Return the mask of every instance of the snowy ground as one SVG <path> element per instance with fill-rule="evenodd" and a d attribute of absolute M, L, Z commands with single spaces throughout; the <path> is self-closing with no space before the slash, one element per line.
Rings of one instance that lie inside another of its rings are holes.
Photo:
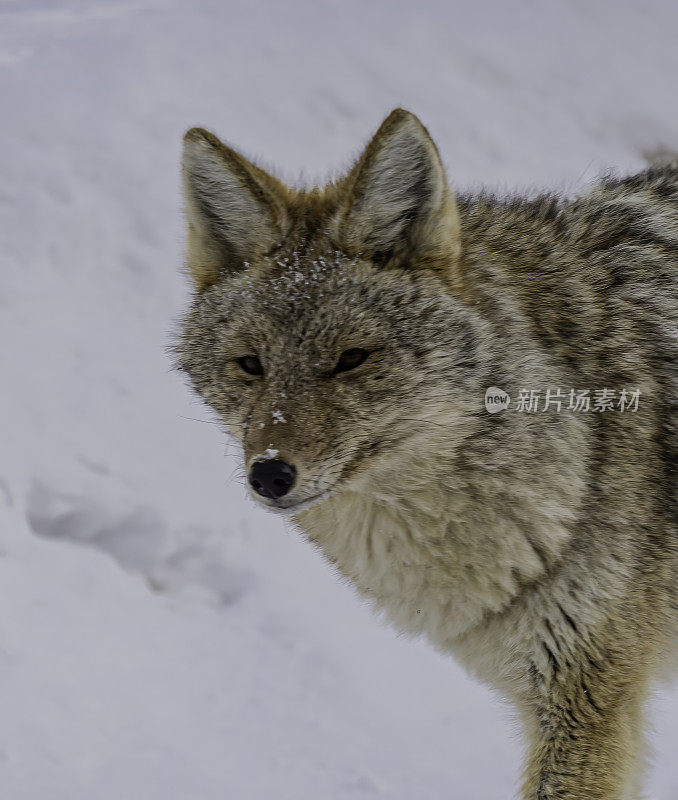
<path fill-rule="evenodd" d="M 206 411 L 191 398 L 163 355 L 168 333 L 188 294 L 179 273 L 183 235 L 178 190 L 179 137 L 185 128 L 201 123 L 293 179 L 317 180 L 342 168 L 391 107 L 401 104 L 419 113 L 437 140 L 457 186 L 582 188 L 602 168 L 636 169 L 646 148 L 678 144 L 678 6 L 673 2 L 447 2 L 260 0 L 239 4 L 206 0 L 92 1 L 0 0 L 0 417 L 3 421 L 0 458 L 0 787 L 6 800 L 291 800 L 308 799 L 483 800 L 512 797 L 519 751 L 508 709 L 423 643 L 406 641 L 379 625 L 303 540 L 247 501 L 234 456 L 223 456 L 226 443 Z M 656 800 L 678 797 L 678 691 L 660 693 L 654 717 L 657 764 L 650 781 Z"/>

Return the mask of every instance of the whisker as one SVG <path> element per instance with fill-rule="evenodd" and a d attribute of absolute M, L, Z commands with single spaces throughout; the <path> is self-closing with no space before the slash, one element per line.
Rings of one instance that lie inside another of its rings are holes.
<path fill-rule="evenodd" d="M 219 427 L 222 423 L 215 421 L 204 420 L 195 418 L 188 417 L 180 414 L 180 418 L 193 421 L 200 422 L 200 423 L 214 425 Z"/>

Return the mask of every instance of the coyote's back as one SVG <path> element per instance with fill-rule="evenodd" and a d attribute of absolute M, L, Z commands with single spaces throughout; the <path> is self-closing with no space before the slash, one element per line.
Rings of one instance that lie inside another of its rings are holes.
<path fill-rule="evenodd" d="M 264 505 L 287 514 L 369 601 L 401 630 L 422 634 L 513 700 L 520 712 L 529 746 L 523 791 L 526 800 L 627 800 L 640 796 L 642 708 L 652 682 L 668 674 L 678 654 L 678 554 L 676 405 L 678 400 L 678 164 L 666 162 L 624 180 L 608 178 L 574 202 L 547 195 L 531 199 L 452 195 L 433 140 L 415 116 L 398 109 L 388 117 L 348 175 L 322 190 L 292 190 L 200 128 L 186 134 L 183 167 L 188 228 L 188 268 L 196 289 L 176 346 L 177 364 L 242 445 L 251 494 Z"/>

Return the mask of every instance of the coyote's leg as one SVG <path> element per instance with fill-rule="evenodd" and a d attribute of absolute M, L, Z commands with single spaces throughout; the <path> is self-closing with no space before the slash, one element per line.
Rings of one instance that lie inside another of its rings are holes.
<path fill-rule="evenodd" d="M 543 682 L 533 701 L 522 707 L 526 717 L 529 746 L 522 797 L 526 800 L 639 800 L 638 781 L 643 759 L 642 722 L 643 705 L 646 694 L 644 680 L 636 680 L 625 671 L 615 674 L 592 667 L 584 671 L 577 670 L 568 675 L 555 675 L 547 694 Z"/>

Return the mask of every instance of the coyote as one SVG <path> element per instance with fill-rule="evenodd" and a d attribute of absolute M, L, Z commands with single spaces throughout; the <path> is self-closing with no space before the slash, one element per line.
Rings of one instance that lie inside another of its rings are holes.
<path fill-rule="evenodd" d="M 643 708 L 652 684 L 668 676 L 678 657 L 678 512 L 676 498 L 678 363 L 678 161 L 664 160 L 629 178 L 606 177 L 578 199 L 452 194 L 434 141 L 415 115 L 398 108 L 388 116 L 349 173 L 322 189 L 292 189 L 203 129 L 190 129 L 184 139 L 183 174 L 188 231 L 187 268 L 196 292 L 174 345 L 177 366 L 242 446 L 250 493 L 260 504 L 288 516 L 375 608 L 401 631 L 423 635 L 513 702 L 524 727 L 527 751 L 522 792 L 524 800 L 627 800 L 641 796 Z"/>

